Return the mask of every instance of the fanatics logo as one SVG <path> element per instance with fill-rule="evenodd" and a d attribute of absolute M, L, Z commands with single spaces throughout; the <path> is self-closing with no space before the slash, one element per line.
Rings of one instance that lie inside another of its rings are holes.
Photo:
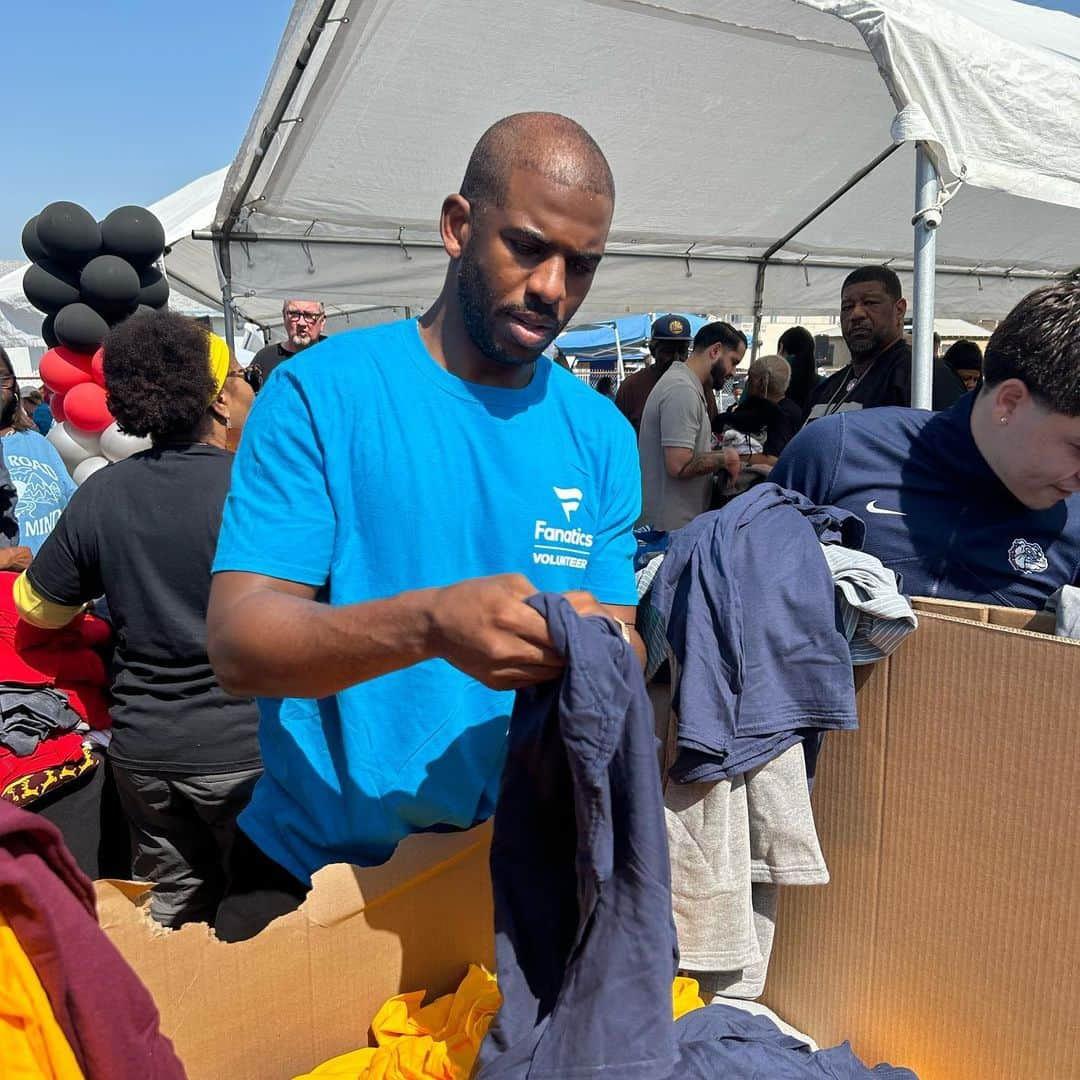
<path fill-rule="evenodd" d="M 1040 573 L 1048 570 L 1048 561 L 1043 550 L 1040 545 L 1018 537 L 1012 543 L 1009 550 L 1009 562 L 1014 569 L 1025 574 Z"/>
<path fill-rule="evenodd" d="M 577 488 L 567 488 L 553 487 L 553 491 L 557 499 L 559 500 L 568 523 L 573 512 L 579 509 L 583 495 L 582 491 Z"/>

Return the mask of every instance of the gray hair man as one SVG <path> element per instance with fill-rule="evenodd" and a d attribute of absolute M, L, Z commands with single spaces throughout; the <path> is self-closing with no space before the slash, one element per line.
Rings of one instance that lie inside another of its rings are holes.
<path fill-rule="evenodd" d="M 314 300 L 299 300 L 291 299 L 284 302 L 282 310 L 285 340 L 267 345 L 256 353 L 251 363 L 252 368 L 257 366 L 264 379 L 280 364 L 296 354 L 325 339 L 323 332 L 326 317 L 323 302 Z"/>

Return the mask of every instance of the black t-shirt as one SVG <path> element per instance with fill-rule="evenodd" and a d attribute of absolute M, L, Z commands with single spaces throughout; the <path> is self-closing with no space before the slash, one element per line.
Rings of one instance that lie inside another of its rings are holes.
<path fill-rule="evenodd" d="M 876 357 L 864 375 L 857 380 L 850 365 L 817 384 L 810 394 L 810 415 L 815 417 L 815 406 L 821 414 L 845 410 L 855 405 L 862 408 L 886 406 L 911 406 L 912 358 L 911 347 L 901 338 Z M 933 373 L 933 409 L 938 410 L 950 407 L 966 392 L 960 379 L 940 361 L 935 359 Z"/>
<path fill-rule="evenodd" d="M 161 773 L 210 774 L 259 767 L 257 707 L 252 699 L 233 698 L 218 685 L 206 655 L 206 617 L 213 561 L 234 455 L 221 449 L 197 443 L 156 447 L 98 471 L 79 487 L 27 573 L 32 585 L 43 597 L 64 605 L 74 605 L 105 594 L 117 637 L 110 710 L 114 724 L 110 758 L 123 767 Z"/>
<path fill-rule="evenodd" d="M 797 405 L 785 398 L 778 403 L 769 402 L 766 398 L 744 394 L 739 403 L 731 409 L 717 416 L 713 422 L 713 430 L 718 433 L 730 428 L 747 435 L 758 437 L 762 444 L 762 453 L 777 457 L 798 431 L 802 421 L 802 414 Z"/>
<path fill-rule="evenodd" d="M 281 363 L 296 355 L 296 352 L 285 349 L 282 342 L 278 342 L 265 346 L 256 353 L 252 359 L 251 365 L 259 367 L 265 379 Z M 321 335 L 313 345 L 325 340 L 325 335 Z"/>

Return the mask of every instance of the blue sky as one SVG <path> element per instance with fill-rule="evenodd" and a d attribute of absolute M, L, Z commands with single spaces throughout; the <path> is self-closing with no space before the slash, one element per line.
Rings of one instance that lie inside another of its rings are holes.
<path fill-rule="evenodd" d="M 3 78 L 9 104 L 4 117 L 5 152 L 0 189 L 0 259 L 24 259 L 19 239 L 24 222 L 52 200 L 65 199 L 81 203 L 99 219 L 119 204 L 149 204 L 198 177 L 230 163 L 240 144 L 271 65 L 292 4 L 290 0 L 187 0 L 175 5 L 136 0 L 23 0 L 4 5 L 3 25 L 6 42 Z"/>
<path fill-rule="evenodd" d="M 99 218 L 120 204 L 149 204 L 199 176 L 228 164 L 237 151 L 271 64 L 291 6 L 290 0 L 187 0 L 175 6 L 135 0 L 24 0 L 5 5 L 3 24 L 6 41 L 3 81 L 10 102 L 5 117 L 5 158 L 0 186 L 0 259 L 23 259 L 19 238 L 24 221 L 58 198 L 80 202 Z M 1080 15 L 1080 0 L 1045 0 L 1040 5 Z"/>

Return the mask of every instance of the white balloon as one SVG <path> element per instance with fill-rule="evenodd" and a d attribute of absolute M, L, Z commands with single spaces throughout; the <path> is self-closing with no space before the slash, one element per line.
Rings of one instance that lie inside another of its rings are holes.
<path fill-rule="evenodd" d="M 102 456 L 94 456 L 85 459 L 76 466 L 72 471 L 72 477 L 76 485 L 80 485 L 90 476 L 94 473 L 110 464 L 109 460 Z"/>
<path fill-rule="evenodd" d="M 140 451 L 150 449 L 153 444 L 149 438 L 131 436 L 121 431 L 115 421 L 100 434 L 100 453 L 111 461 L 117 461 L 122 460 Z"/>
<path fill-rule="evenodd" d="M 79 464 L 88 458 L 99 455 L 99 437 L 92 436 L 93 441 L 86 445 L 91 436 L 74 428 L 66 422 L 53 424 L 46 437 L 56 449 L 70 472 Z"/>
<path fill-rule="evenodd" d="M 92 456 L 100 456 L 100 432 L 87 432 L 77 427 L 69 420 L 65 420 L 63 425 L 73 441 L 87 451 Z"/>

